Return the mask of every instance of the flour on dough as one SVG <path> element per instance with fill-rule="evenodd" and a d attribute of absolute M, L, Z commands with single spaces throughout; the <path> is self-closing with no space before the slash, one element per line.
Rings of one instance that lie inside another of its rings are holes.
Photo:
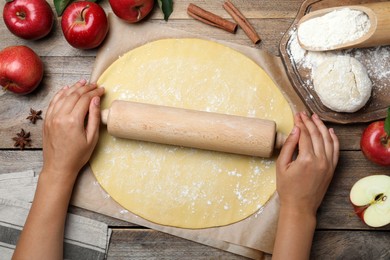
<path fill-rule="evenodd" d="M 321 63 L 314 72 L 313 82 L 314 88 L 322 103 L 329 108 L 338 112 L 355 112 L 363 107 L 370 98 L 372 89 L 372 83 L 364 66 L 359 61 L 352 57 L 339 55 L 328 59 Z"/>
<path fill-rule="evenodd" d="M 269 159 L 258 158 L 143 142 L 122 139 L 111 136 L 102 127 L 97 147 L 90 162 L 92 170 L 101 186 L 109 193 L 112 198 L 129 211 L 154 223 L 184 228 L 203 228 L 227 225 L 241 220 L 260 210 L 275 191 L 275 158 Z M 278 131 L 288 135 L 293 126 L 293 116 L 289 104 L 267 74 L 253 61 L 235 50 L 214 42 L 197 39 L 165 39 L 146 44 L 123 55 L 108 68 L 98 80 L 98 84 L 105 87 L 105 94 L 101 105 L 103 109 L 108 108 L 112 101 L 116 99 L 236 115 L 276 120 Z"/>

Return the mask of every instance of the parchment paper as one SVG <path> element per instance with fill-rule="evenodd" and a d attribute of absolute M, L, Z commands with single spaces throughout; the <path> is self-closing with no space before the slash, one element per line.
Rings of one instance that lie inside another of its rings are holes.
<path fill-rule="evenodd" d="M 227 226 L 195 230 L 169 227 L 156 224 L 141 218 L 124 209 L 109 196 L 100 186 L 89 167 L 86 167 L 80 175 L 73 194 L 72 204 L 93 211 L 174 235 L 254 259 L 261 259 L 265 257 L 265 253 L 272 253 L 274 242 L 279 209 L 278 197 L 275 193 L 261 211 L 239 222 Z M 105 41 L 98 52 L 91 78 L 92 82 L 96 81 L 106 68 L 120 56 L 128 51 L 151 41 L 166 38 L 200 38 L 210 40 L 212 39 L 169 28 L 168 25 L 161 25 L 149 23 L 133 24 L 124 23 L 113 15 L 109 14 L 110 31 Z M 306 110 L 305 106 L 294 91 L 289 81 L 280 58 L 271 55 L 261 50 L 221 41 L 217 41 L 238 51 L 251 58 L 262 67 L 282 91 L 294 111 Z"/>

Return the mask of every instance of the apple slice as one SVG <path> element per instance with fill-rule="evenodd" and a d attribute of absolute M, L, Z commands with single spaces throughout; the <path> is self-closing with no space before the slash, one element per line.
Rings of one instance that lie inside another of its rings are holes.
<path fill-rule="evenodd" d="M 354 184 L 350 192 L 350 200 L 354 207 L 356 213 L 368 226 L 375 227 L 379 227 L 384 226 L 390 223 L 390 177 L 386 175 L 372 175 L 361 179 Z"/>

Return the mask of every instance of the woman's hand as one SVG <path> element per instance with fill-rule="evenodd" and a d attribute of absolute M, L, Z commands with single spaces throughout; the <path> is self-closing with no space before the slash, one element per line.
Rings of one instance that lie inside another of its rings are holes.
<path fill-rule="evenodd" d="M 97 88 L 96 84 L 87 84 L 85 80 L 81 80 L 71 87 L 66 87 L 59 91 L 52 100 L 46 113 L 43 131 L 43 148 L 44 164 L 40 175 L 31 209 L 13 255 L 13 259 L 63 259 L 63 246 L 64 228 L 68 206 L 77 174 L 90 157 L 98 139 L 100 116 L 100 98 L 104 92 L 104 88 Z M 89 122 L 84 123 L 87 117 Z"/>
<path fill-rule="evenodd" d="M 55 95 L 50 104 L 46 113 L 43 131 L 43 152 L 44 162 L 43 173 L 49 173 L 62 180 L 75 180 L 79 171 L 88 161 L 98 140 L 100 117 L 100 98 L 104 92 L 104 88 L 98 88 L 96 84 L 88 84 L 85 80 L 81 80 L 70 87 L 66 86 Z"/>
<path fill-rule="evenodd" d="M 336 166 L 338 161 L 339 151 L 339 144 L 337 136 L 334 133 L 332 128 L 328 130 L 315 113 L 311 118 L 304 113 L 300 113 L 295 116 L 295 126 L 292 132 L 287 139 L 281 151 L 276 164 L 277 190 L 280 200 L 280 210 L 276 237 L 273 255 L 273 259 L 285 259 L 296 260 L 309 259 L 311 246 L 316 225 L 316 212 L 322 201 L 330 183 Z M 293 158 L 297 145 L 299 151 L 296 159 Z"/>
<path fill-rule="evenodd" d="M 295 127 L 284 145 L 277 162 L 277 189 L 280 199 L 281 206 L 286 207 L 315 215 L 317 210 L 321 203 L 333 176 L 334 171 L 338 161 L 339 153 L 339 144 L 337 136 L 334 134 L 333 129 L 328 129 L 315 113 L 310 119 L 305 113 L 301 113 L 295 116 Z M 293 161 L 293 155 L 298 144 L 299 149 L 297 158 Z"/>

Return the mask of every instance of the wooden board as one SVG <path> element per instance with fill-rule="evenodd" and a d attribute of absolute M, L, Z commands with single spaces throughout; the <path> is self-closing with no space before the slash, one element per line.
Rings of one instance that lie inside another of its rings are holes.
<path fill-rule="evenodd" d="M 339 55 L 348 55 L 356 58 L 366 67 L 373 85 L 373 90 L 371 98 L 363 108 L 354 113 L 339 113 L 331 110 L 324 106 L 317 95 L 313 87 L 313 83 L 310 69 L 308 69 L 294 61 L 290 49 L 290 42 L 291 36 L 296 30 L 296 26 L 301 17 L 310 12 L 325 8 L 338 6 L 372 2 L 376 0 L 370 1 L 351 0 L 347 1 L 324 0 L 320 1 L 316 0 L 307 0 L 302 5 L 293 23 L 281 40 L 280 45 L 280 50 L 282 58 L 291 81 L 294 87 L 309 108 L 323 119 L 331 122 L 342 123 L 368 122 L 381 119 L 385 117 L 387 108 L 390 104 L 390 93 L 388 90 L 390 86 L 390 77 L 386 76 L 382 73 L 379 73 L 379 67 L 381 72 L 390 67 L 390 56 L 385 56 L 381 55 L 382 51 L 390 52 L 390 46 L 383 47 L 380 49 L 376 48 L 356 49 L 342 51 Z"/>

